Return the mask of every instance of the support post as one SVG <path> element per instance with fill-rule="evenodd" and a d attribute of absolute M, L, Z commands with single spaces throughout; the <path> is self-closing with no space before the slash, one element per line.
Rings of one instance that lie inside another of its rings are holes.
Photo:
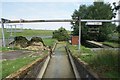
<path fill-rule="evenodd" d="M 118 11 L 118 20 L 120 20 L 120 9 Z M 120 1 L 119 0 L 118 5 L 120 5 Z M 119 21 L 118 25 L 120 26 L 120 21 Z"/>
<path fill-rule="evenodd" d="M 11 29 L 11 32 L 10 37 L 14 36 L 13 35 L 12 25 L 10 25 Z"/>
<path fill-rule="evenodd" d="M 81 20 L 80 15 L 78 21 L 79 19 L 79 53 L 80 53 L 81 41 Z"/>
<path fill-rule="evenodd" d="M 2 46 L 5 47 L 6 47 L 5 37 L 4 32 L 4 20 L 5 19 L 1 18 L 1 22 L 2 32 Z"/>
<path fill-rule="evenodd" d="M 14 37 L 16 37 L 16 24 L 15 26 L 14 33 Z"/>

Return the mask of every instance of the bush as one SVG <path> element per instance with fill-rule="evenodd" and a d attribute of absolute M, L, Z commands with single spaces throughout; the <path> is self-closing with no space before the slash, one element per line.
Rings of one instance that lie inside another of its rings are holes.
<path fill-rule="evenodd" d="M 53 34 L 53 38 L 55 38 L 59 41 L 67 41 L 69 38 L 69 36 L 65 28 L 62 27 L 60 28 L 59 29 L 54 31 Z"/>

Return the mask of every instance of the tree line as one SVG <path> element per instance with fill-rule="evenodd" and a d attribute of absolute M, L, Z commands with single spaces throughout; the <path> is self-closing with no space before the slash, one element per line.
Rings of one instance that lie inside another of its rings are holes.
<path fill-rule="evenodd" d="M 87 5 L 89 6 L 84 5 L 80 5 L 79 9 L 77 10 L 75 9 L 71 17 L 72 17 L 72 19 L 76 22 L 71 22 L 72 26 L 71 28 L 73 29 L 72 34 L 74 36 L 78 36 L 79 34 L 79 26 L 78 17 L 81 17 L 81 19 L 86 19 L 99 20 L 103 19 L 104 20 L 110 20 L 116 16 L 116 14 L 114 10 L 110 4 L 109 3 L 99 2 L 95 2 L 91 5 Z M 83 39 L 80 39 L 84 42 L 86 40 L 92 40 L 101 41 L 105 41 L 110 39 L 109 35 L 115 33 L 119 31 L 118 27 L 113 23 L 102 23 L 102 25 L 98 27 L 99 29 L 99 33 L 97 33 L 93 34 L 88 32 L 89 28 L 89 26 L 84 25 L 87 23 L 83 22 L 81 24 L 82 28 L 81 26 L 81 38 Z M 60 28 L 59 29 L 54 31 L 53 34 L 53 38 L 57 38 L 59 41 L 68 40 L 69 38 L 69 36 L 66 30 L 64 30 L 66 29 L 62 27 Z M 117 8 L 118 10 L 118 7 Z"/>
<path fill-rule="evenodd" d="M 115 15 L 112 9 L 112 7 L 109 3 L 99 2 L 94 2 L 93 5 L 85 6 L 87 5 L 81 5 L 78 10 L 75 10 L 72 15 L 72 19 L 74 20 L 78 19 L 79 15 L 81 18 L 82 19 L 89 19 L 98 20 L 103 19 L 103 20 L 107 19 L 105 20 L 111 20 L 114 16 L 115 18 L 116 13 Z M 109 34 L 111 34 L 115 32 L 116 32 L 116 25 L 111 23 L 102 23 L 102 26 L 99 27 L 99 32 L 98 34 L 94 34 L 88 33 L 89 27 L 85 25 L 85 22 L 81 24 L 82 26 L 82 33 L 81 38 L 82 38 L 81 40 L 83 41 L 88 39 L 91 40 L 96 39 L 94 40 L 100 41 L 104 41 L 109 39 Z M 72 33 L 73 35 L 77 35 L 78 37 L 79 31 L 79 26 L 78 28 L 79 24 L 77 20 L 76 22 L 71 22 L 73 30 Z"/>

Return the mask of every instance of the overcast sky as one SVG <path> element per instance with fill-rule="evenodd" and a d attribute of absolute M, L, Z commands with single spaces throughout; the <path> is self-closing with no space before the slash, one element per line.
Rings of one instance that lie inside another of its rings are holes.
<path fill-rule="evenodd" d="M 75 9 L 79 9 L 77 8 L 82 4 L 90 5 L 93 4 L 94 0 L 89 0 L 89 3 L 88 0 L 2 0 L 0 4 L 1 7 L 0 12 L 1 13 L 3 14 L 1 15 L 0 16 L 0 17 L 5 18 L 12 20 L 18 19 L 16 20 L 25 19 L 71 19 L 71 16 Z M 21 27 L 18 23 L 18 27 L 30 28 L 35 29 L 45 29 L 49 30 L 47 29 L 53 30 L 57 29 L 62 26 L 68 30 L 71 30 L 71 26 L 70 23 L 35 23 L 33 24 L 23 24 Z M 112 1 L 110 0 L 104 0 L 104 2 L 108 2 L 112 3 L 113 0 Z M 117 3 L 118 0 L 116 0 Z"/>

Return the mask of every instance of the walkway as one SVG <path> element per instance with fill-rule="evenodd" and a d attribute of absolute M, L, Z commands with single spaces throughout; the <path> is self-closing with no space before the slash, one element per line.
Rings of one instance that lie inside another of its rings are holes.
<path fill-rule="evenodd" d="M 69 61 L 67 54 L 65 50 L 65 44 L 64 43 L 61 43 L 57 44 L 56 48 L 54 53 L 56 54 L 52 55 L 52 57 L 49 64 L 48 65 L 47 69 L 43 77 L 43 79 L 46 78 L 75 78 L 74 74 Z"/>

